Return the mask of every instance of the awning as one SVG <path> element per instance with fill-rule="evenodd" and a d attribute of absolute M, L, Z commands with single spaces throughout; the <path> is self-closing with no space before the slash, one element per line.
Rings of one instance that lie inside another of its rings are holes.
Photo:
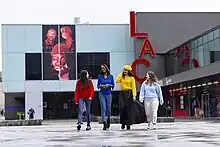
<path fill-rule="evenodd" d="M 220 72 L 220 61 L 218 62 L 216 62 L 209 65 L 198 68 L 196 68 L 180 73 L 167 77 L 159 81 L 163 82 L 162 83 L 162 86 L 164 86 L 176 84 L 183 82 L 197 79 L 213 75 L 219 74 Z"/>

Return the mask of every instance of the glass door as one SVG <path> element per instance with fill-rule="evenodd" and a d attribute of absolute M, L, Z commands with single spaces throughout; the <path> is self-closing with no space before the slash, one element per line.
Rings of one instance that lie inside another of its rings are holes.
<path fill-rule="evenodd" d="M 210 117 L 210 105 L 209 94 L 202 94 L 201 97 L 201 109 L 202 109 L 204 113 L 204 117 Z"/>

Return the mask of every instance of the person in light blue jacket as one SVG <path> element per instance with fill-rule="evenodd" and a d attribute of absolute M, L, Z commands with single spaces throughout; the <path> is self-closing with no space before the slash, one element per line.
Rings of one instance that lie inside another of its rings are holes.
<path fill-rule="evenodd" d="M 151 124 L 153 124 L 153 129 L 156 129 L 157 117 L 157 113 L 159 105 L 163 105 L 164 102 L 162 92 L 161 87 L 158 82 L 156 75 L 151 71 L 148 71 L 146 75 L 146 81 L 143 82 L 140 90 L 139 101 L 142 102 L 144 101 L 145 112 L 146 114 L 148 124 L 148 128 L 146 129 L 150 129 Z"/>

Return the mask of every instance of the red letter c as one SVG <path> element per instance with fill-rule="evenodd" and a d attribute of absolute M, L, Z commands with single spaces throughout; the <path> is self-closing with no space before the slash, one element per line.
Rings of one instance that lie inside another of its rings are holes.
<path fill-rule="evenodd" d="M 138 82 L 144 82 L 146 78 L 146 77 L 139 78 L 137 75 L 137 71 L 136 73 L 137 68 L 136 70 L 138 64 L 143 64 L 147 67 L 150 67 L 150 63 L 147 59 L 141 58 L 136 59 L 134 62 L 133 62 L 131 66 L 132 66 L 132 72 L 134 75 L 135 80 Z"/>

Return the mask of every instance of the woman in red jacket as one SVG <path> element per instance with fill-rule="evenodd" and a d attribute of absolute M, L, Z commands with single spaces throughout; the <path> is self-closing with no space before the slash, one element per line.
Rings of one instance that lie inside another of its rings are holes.
<path fill-rule="evenodd" d="M 91 109 L 91 102 L 93 98 L 94 94 L 94 87 L 92 82 L 89 78 L 89 75 L 87 71 L 86 70 L 82 70 L 80 74 L 80 79 L 77 81 L 75 90 L 74 99 L 76 104 L 78 104 L 79 111 L 78 112 L 78 123 L 77 130 L 80 130 L 81 128 L 82 121 L 83 107 L 84 103 L 86 104 L 87 120 L 87 126 L 86 130 L 91 130 L 90 122 L 91 120 L 90 107 Z"/>

